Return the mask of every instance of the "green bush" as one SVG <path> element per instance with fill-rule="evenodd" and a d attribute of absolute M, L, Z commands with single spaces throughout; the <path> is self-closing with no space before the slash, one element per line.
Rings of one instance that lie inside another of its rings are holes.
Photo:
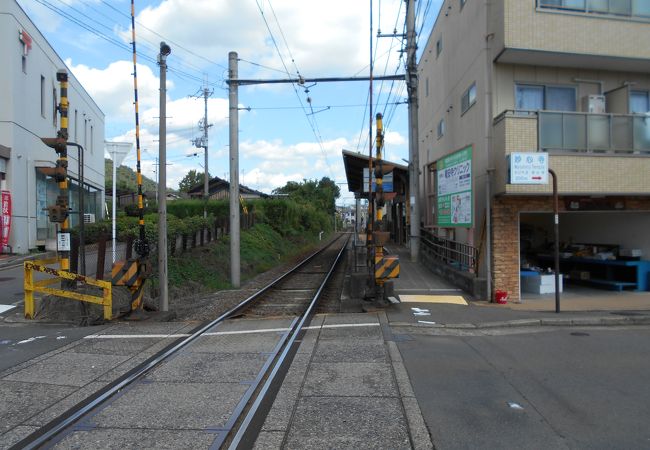
<path fill-rule="evenodd" d="M 209 217 L 211 215 L 217 218 L 227 218 L 229 214 L 229 200 L 210 200 L 206 203 L 205 201 L 197 199 L 186 199 L 184 200 L 177 200 L 167 203 L 167 212 L 176 216 L 182 219 L 194 216 L 203 216 L 204 210 L 205 208 Z"/>

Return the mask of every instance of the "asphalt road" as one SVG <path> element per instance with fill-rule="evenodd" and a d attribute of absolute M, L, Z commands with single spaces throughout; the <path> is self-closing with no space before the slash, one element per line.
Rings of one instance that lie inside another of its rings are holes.
<path fill-rule="evenodd" d="M 17 308 L 0 314 L 0 371 L 1 371 L 65 345 L 86 335 L 95 333 L 105 327 L 75 327 L 68 325 L 62 325 L 35 323 L 12 323 L 4 322 L 2 318 L 22 313 L 24 295 L 23 284 L 24 270 L 22 264 L 0 269 L 0 304 L 7 305 L 18 304 Z M 43 274 L 38 273 L 34 275 L 36 280 L 46 278 Z"/>
<path fill-rule="evenodd" d="M 107 326 L 77 327 L 72 327 L 68 325 L 62 325 L 31 323 L 0 323 L 0 372 L 9 368 L 80 339 L 87 335 L 97 333 Z"/>
<path fill-rule="evenodd" d="M 24 270 L 22 264 L 12 267 L 0 269 L 0 304 L 11 305 L 21 301 L 24 297 L 24 287 L 23 283 L 24 277 Z M 37 277 L 39 280 L 41 277 Z"/>
<path fill-rule="evenodd" d="M 411 336 L 413 340 L 398 342 L 424 417 L 437 449 L 492 448 L 590 448 L 650 448 L 650 429 L 648 425 L 650 398 L 650 327 L 582 329 L 573 327 L 524 331 L 517 334 L 486 336 Z"/>

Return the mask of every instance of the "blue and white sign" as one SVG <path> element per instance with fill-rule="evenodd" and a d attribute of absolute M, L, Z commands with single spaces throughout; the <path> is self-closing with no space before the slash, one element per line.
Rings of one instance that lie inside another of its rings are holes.
<path fill-rule="evenodd" d="M 510 184 L 527 184 L 529 185 L 548 184 L 548 154 L 539 152 L 530 152 L 512 153 L 509 156 L 509 173 L 510 175 L 509 180 Z"/>

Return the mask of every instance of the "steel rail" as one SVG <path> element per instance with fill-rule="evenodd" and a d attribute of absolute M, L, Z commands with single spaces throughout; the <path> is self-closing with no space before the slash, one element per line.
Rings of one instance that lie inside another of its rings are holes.
<path fill-rule="evenodd" d="M 38 449 L 54 439 L 72 425 L 80 420 L 93 410 L 97 408 L 120 391 L 136 381 L 176 353 L 200 337 L 209 330 L 242 310 L 287 277 L 292 274 L 329 248 L 341 238 L 338 237 L 322 248 L 313 253 L 308 257 L 260 290 L 207 324 L 200 325 L 191 332 L 190 336 L 180 338 L 162 350 L 128 372 L 73 407 L 12 446 L 9 450 L 32 449 Z"/>
<path fill-rule="evenodd" d="M 289 338 L 281 354 L 275 363 L 265 383 L 243 421 L 238 431 L 229 446 L 229 450 L 247 449 L 253 446 L 251 433 L 256 430 L 251 429 L 251 425 L 261 411 L 262 402 L 266 400 L 269 393 L 274 382 L 278 381 L 276 377 L 286 362 L 290 362 L 288 359 L 289 352 L 294 349 L 297 338 L 301 333 L 307 321 L 311 319 L 315 307 L 326 285 L 329 281 L 335 269 L 341 260 L 341 256 L 347 247 L 349 240 L 349 235 L 344 245 L 342 246 L 329 270 L 307 308 L 301 317 L 299 321 L 293 323 L 292 327 L 289 333 Z"/>

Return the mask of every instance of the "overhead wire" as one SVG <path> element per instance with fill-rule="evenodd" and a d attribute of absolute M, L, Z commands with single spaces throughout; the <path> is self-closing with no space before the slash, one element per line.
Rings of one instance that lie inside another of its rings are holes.
<path fill-rule="evenodd" d="M 138 21 L 136 21 L 141 27 L 165 40 L 167 43 L 171 44 L 176 48 L 178 48 L 194 56 L 207 62 L 222 68 L 225 70 L 229 70 L 227 67 L 215 61 L 209 59 L 202 55 L 200 55 L 173 41 L 160 34 L 152 29 L 147 27 Z M 107 1 L 105 0 L 101 0 L 101 2 L 118 13 L 124 16 L 128 16 L 123 12 L 116 8 Z"/>
<path fill-rule="evenodd" d="M 84 18 L 84 20 L 56 6 L 47 0 L 34 0 L 38 3 L 52 11 L 63 18 L 105 41 L 127 52 L 132 52 L 129 45 L 109 35 L 92 25 L 95 24 L 107 29 L 113 33 L 115 32 L 112 28 L 86 14 L 63 0 L 57 0 L 69 9 Z M 168 70 L 174 73 L 180 78 L 192 81 L 203 80 L 199 77 L 171 65 Z M 154 64 L 157 64 L 157 59 L 142 52 L 137 53 L 141 58 Z M 157 51 L 157 46 L 149 41 L 147 41 L 151 47 Z M 202 73 L 201 69 L 188 67 L 191 70 L 195 70 Z M 93 23 L 87 23 L 86 19 Z M 112 10 L 116 8 L 111 6 Z M 107 17 L 104 13 L 103 17 Z M 126 17 L 130 16 L 122 14 Z"/>
<path fill-rule="evenodd" d="M 319 129 L 317 132 L 317 122 L 313 115 L 309 115 L 305 107 L 296 87 L 296 83 L 292 82 L 291 85 L 298 100 L 309 125 L 325 158 L 326 166 L 327 164 L 331 176 L 334 177 L 322 140 Z M 258 8 L 276 51 L 284 68 L 285 72 L 289 77 L 291 74 L 285 62 L 274 35 L 264 13 L 262 6 L 260 4 L 259 0 L 255 0 Z M 270 0 L 266 1 L 270 4 Z M 279 27 L 280 27 L 279 22 L 277 22 Z"/>

